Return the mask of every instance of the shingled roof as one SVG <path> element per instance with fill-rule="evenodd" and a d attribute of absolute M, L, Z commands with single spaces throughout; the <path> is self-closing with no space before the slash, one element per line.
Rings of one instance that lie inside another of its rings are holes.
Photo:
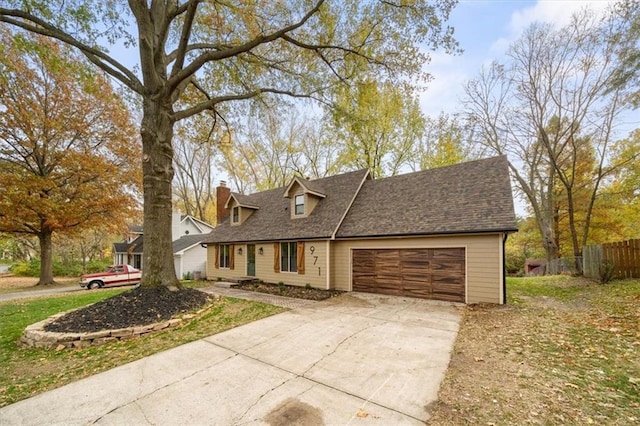
<path fill-rule="evenodd" d="M 383 236 L 422 235 L 508 231 L 517 231 L 509 174 L 507 158 L 502 156 L 376 180 L 368 180 L 364 184 L 338 231 L 336 238 Z"/>
<path fill-rule="evenodd" d="M 178 239 L 173 241 L 172 245 L 172 249 L 174 254 L 180 252 L 201 242 L 207 238 L 207 234 L 196 234 L 192 235 L 187 235 L 183 236 Z"/>
<path fill-rule="evenodd" d="M 307 218 L 291 219 L 290 209 L 290 200 L 284 197 L 286 187 L 279 188 L 243 196 L 241 203 L 258 207 L 248 219 L 240 226 L 231 226 L 229 216 L 206 237 L 205 242 L 212 243 L 264 241 L 314 239 L 319 238 L 330 238 L 334 233 L 363 181 L 368 175 L 368 170 L 361 170 L 319 179 L 312 181 L 313 189 L 327 195 L 318 204 Z"/>
<path fill-rule="evenodd" d="M 139 254 L 143 252 L 143 235 L 140 235 L 131 242 L 129 243 L 124 242 L 120 243 L 114 243 L 114 251 L 117 253 L 125 253 L 129 252 Z"/>
<path fill-rule="evenodd" d="M 314 239 L 342 238 L 451 234 L 494 232 L 511 232 L 517 230 L 507 159 L 501 156 L 376 180 L 366 179 L 369 175 L 365 170 L 304 182 L 316 190 L 326 195 L 307 218 L 291 219 L 289 210 L 290 200 L 283 197 L 287 187 L 241 196 L 242 204 L 259 207 L 241 226 L 231 226 L 229 217 L 206 236 L 204 243 L 218 243 Z"/>

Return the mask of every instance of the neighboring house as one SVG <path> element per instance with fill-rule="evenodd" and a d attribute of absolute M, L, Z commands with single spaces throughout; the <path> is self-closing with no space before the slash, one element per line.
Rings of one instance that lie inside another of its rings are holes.
<path fill-rule="evenodd" d="M 184 278 L 188 273 L 192 276 L 204 276 L 206 271 L 206 249 L 199 244 L 204 240 L 207 233 L 215 228 L 211 225 L 189 215 L 182 215 L 178 212 L 172 212 L 172 233 L 174 261 L 177 278 Z M 125 242 L 114 244 L 114 264 L 129 264 L 139 269 L 143 269 L 142 259 L 144 239 L 142 226 L 131 226 L 129 230 L 129 234 Z"/>
<path fill-rule="evenodd" d="M 225 219 L 203 240 L 208 249 L 207 279 L 226 279 L 250 276 L 269 282 L 350 291 L 359 291 L 471 303 L 506 303 L 504 245 L 509 233 L 517 231 L 507 159 L 503 156 L 376 180 L 365 170 L 310 181 L 296 176 L 288 186 L 249 195 L 233 194 L 225 187 L 217 189 L 218 207 L 228 209 L 219 212 L 217 217 Z"/>

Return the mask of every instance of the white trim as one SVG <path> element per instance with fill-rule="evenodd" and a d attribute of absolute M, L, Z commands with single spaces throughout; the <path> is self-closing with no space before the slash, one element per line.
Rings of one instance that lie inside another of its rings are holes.
<path fill-rule="evenodd" d="M 200 241 L 199 243 L 196 243 L 181 250 L 173 253 L 175 255 L 182 255 L 189 250 L 193 248 L 201 245 Z"/>
<path fill-rule="evenodd" d="M 286 188 L 284 192 L 284 198 L 290 198 L 290 194 L 289 193 L 294 183 L 298 183 L 298 185 L 302 187 L 303 191 L 304 195 L 305 194 L 309 193 L 320 198 L 326 198 L 326 194 L 325 194 L 309 189 L 303 182 L 299 180 L 299 176 L 294 176 L 294 177 Z"/>
<path fill-rule="evenodd" d="M 194 224 L 201 232 L 202 233 L 204 233 L 202 227 L 202 226 L 206 226 L 210 230 L 214 229 L 214 226 L 211 225 L 206 222 L 196 218 L 190 215 L 185 215 L 185 218 L 180 223 L 184 222 L 187 218 L 191 219 L 191 220 Z M 199 227 L 198 223 L 199 224 L 201 225 Z"/>

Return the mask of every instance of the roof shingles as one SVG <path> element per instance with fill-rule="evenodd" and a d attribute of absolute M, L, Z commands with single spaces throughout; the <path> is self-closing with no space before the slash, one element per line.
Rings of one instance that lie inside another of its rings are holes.
<path fill-rule="evenodd" d="M 241 197 L 243 203 L 260 207 L 240 226 L 231 226 L 228 218 L 211 232 L 204 241 L 210 243 L 265 241 L 330 238 L 339 226 L 335 238 L 449 234 L 455 233 L 504 232 L 517 230 L 507 161 L 506 157 L 502 156 L 376 180 L 364 180 L 369 174 L 363 170 L 311 181 L 305 183 L 327 195 L 307 218 L 291 219 L 289 210 L 290 200 L 283 198 L 285 187 Z"/>
<path fill-rule="evenodd" d="M 290 213 L 290 200 L 284 197 L 284 187 L 244 196 L 243 203 L 259 207 L 241 226 L 231 226 L 228 217 L 207 236 L 206 242 L 212 243 L 289 240 L 323 238 L 328 238 L 332 236 L 345 212 L 351 202 L 362 182 L 368 174 L 367 169 L 338 175 L 324 178 L 314 181 L 314 188 L 330 188 L 331 192 L 321 200 L 308 217 L 292 219 Z"/>
<path fill-rule="evenodd" d="M 365 182 L 335 237 L 354 237 L 408 235 L 423 235 L 502 231 L 513 231 L 517 230 L 507 161 L 506 157 L 495 157 L 450 166 Z"/>

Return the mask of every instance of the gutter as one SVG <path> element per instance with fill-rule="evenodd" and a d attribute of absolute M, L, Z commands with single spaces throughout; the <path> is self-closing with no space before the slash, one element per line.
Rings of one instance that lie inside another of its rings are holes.
<path fill-rule="evenodd" d="M 438 232 L 422 232 L 424 233 L 416 232 L 408 233 L 386 234 L 359 235 L 345 236 L 339 236 L 332 238 L 338 240 L 361 239 L 386 238 L 418 237 L 425 236 L 463 235 L 473 235 L 503 233 L 507 234 L 511 232 L 517 232 L 517 229 L 506 229 L 471 230 L 442 231 Z"/>

